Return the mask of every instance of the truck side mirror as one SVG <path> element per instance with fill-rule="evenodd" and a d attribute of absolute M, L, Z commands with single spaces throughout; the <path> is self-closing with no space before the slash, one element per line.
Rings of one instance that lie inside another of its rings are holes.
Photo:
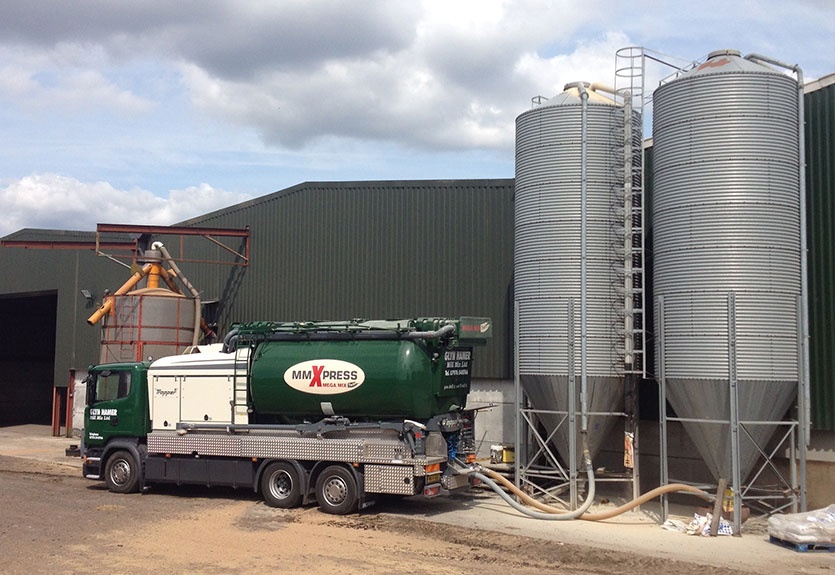
<path fill-rule="evenodd" d="M 93 403 L 96 399 L 96 379 L 92 373 L 87 375 L 84 379 L 84 383 L 87 387 L 87 391 L 86 396 L 84 400 L 87 405 L 93 405 Z"/>

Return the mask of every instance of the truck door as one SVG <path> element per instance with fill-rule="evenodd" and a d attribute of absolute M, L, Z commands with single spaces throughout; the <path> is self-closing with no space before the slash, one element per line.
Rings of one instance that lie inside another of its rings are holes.
<path fill-rule="evenodd" d="M 85 437 L 87 445 L 104 445 L 110 438 L 118 436 L 141 437 L 147 433 L 148 421 L 147 402 L 143 401 L 145 396 L 141 374 L 136 369 L 129 367 L 121 367 L 91 371 L 91 385 L 88 384 L 88 401 L 85 417 Z"/>

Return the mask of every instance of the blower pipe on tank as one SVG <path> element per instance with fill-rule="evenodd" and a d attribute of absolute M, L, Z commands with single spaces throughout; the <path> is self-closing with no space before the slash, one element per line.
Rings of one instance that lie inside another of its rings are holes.
<path fill-rule="evenodd" d="M 112 296 L 108 297 L 96 311 L 88 318 L 87 323 L 93 326 L 112 310 L 114 303 L 114 296 L 124 295 L 136 286 L 142 278 L 150 272 L 153 264 L 146 264 L 141 271 L 136 271 Z"/>
<path fill-rule="evenodd" d="M 191 293 L 195 302 L 195 317 L 194 321 L 192 346 L 197 346 L 199 339 L 199 335 L 201 326 L 202 314 L 200 297 L 199 293 L 183 274 L 162 242 L 155 242 L 151 246 L 152 250 L 158 250 L 162 255 L 174 272 L 176 276 L 186 287 Z"/>
<path fill-rule="evenodd" d="M 799 177 L 800 239 L 801 261 L 801 336 L 802 340 L 800 365 L 801 369 L 801 388 L 803 405 L 802 412 L 805 421 L 801 424 L 804 443 L 808 446 L 810 442 L 810 428 L 811 416 L 809 371 L 810 367 L 809 348 L 808 279 L 806 207 L 805 156 L 805 130 L 804 87 L 803 72 L 799 65 L 792 65 L 758 54 L 753 53 L 745 56 L 746 60 L 771 64 L 794 72 L 797 78 L 798 85 L 799 145 Z"/>
<path fill-rule="evenodd" d="M 356 340 L 395 340 L 432 339 L 445 337 L 454 333 L 456 327 L 450 323 L 436 330 L 432 331 L 409 331 L 403 332 L 374 330 L 354 332 L 350 333 L 350 338 Z M 297 341 L 302 338 L 313 341 L 341 340 L 346 338 L 345 332 L 306 333 L 300 332 L 298 333 L 289 333 L 267 334 L 262 336 L 263 340 L 272 341 Z M 235 348 L 237 339 L 240 334 L 238 329 L 232 329 L 224 336 L 222 353 L 231 353 Z"/>
<path fill-rule="evenodd" d="M 235 329 L 232 329 L 224 336 L 222 349 L 222 353 L 231 353 L 235 348 L 235 343 L 238 336 L 239 330 Z"/>
<path fill-rule="evenodd" d="M 455 330 L 455 326 L 451 324 L 447 324 L 435 331 L 422 331 L 424 332 L 417 331 L 407 332 L 403 333 L 401 337 L 405 339 L 434 339 L 443 337 L 454 332 Z"/>

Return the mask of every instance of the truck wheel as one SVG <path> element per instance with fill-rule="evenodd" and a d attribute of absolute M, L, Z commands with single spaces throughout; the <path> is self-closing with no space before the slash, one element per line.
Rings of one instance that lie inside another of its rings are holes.
<path fill-rule="evenodd" d="M 297 506 L 301 503 L 302 497 L 301 480 L 296 469 L 290 462 L 275 462 L 268 465 L 261 476 L 261 491 L 266 504 L 271 507 L 289 509 Z"/>
<path fill-rule="evenodd" d="M 138 465 L 132 455 L 128 451 L 120 450 L 113 453 L 108 459 L 105 470 L 105 480 L 108 488 L 111 492 L 120 493 L 128 493 L 137 491 L 139 483 L 139 472 Z"/>
<path fill-rule="evenodd" d="M 351 513 L 357 509 L 358 501 L 358 488 L 353 475 L 348 469 L 337 465 L 332 465 L 323 470 L 318 477 L 316 483 L 316 494 L 320 510 L 326 513 L 340 515 Z"/>

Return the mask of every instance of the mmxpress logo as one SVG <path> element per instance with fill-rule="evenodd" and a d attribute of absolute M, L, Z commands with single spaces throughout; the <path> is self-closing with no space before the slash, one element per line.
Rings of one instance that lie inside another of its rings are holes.
<path fill-rule="evenodd" d="M 284 381 L 291 387 L 299 391 L 310 394 L 329 395 L 349 392 L 359 387 L 365 380 L 364 371 L 358 366 L 346 361 L 330 359 L 316 359 L 295 364 L 286 370 L 284 374 Z"/>

